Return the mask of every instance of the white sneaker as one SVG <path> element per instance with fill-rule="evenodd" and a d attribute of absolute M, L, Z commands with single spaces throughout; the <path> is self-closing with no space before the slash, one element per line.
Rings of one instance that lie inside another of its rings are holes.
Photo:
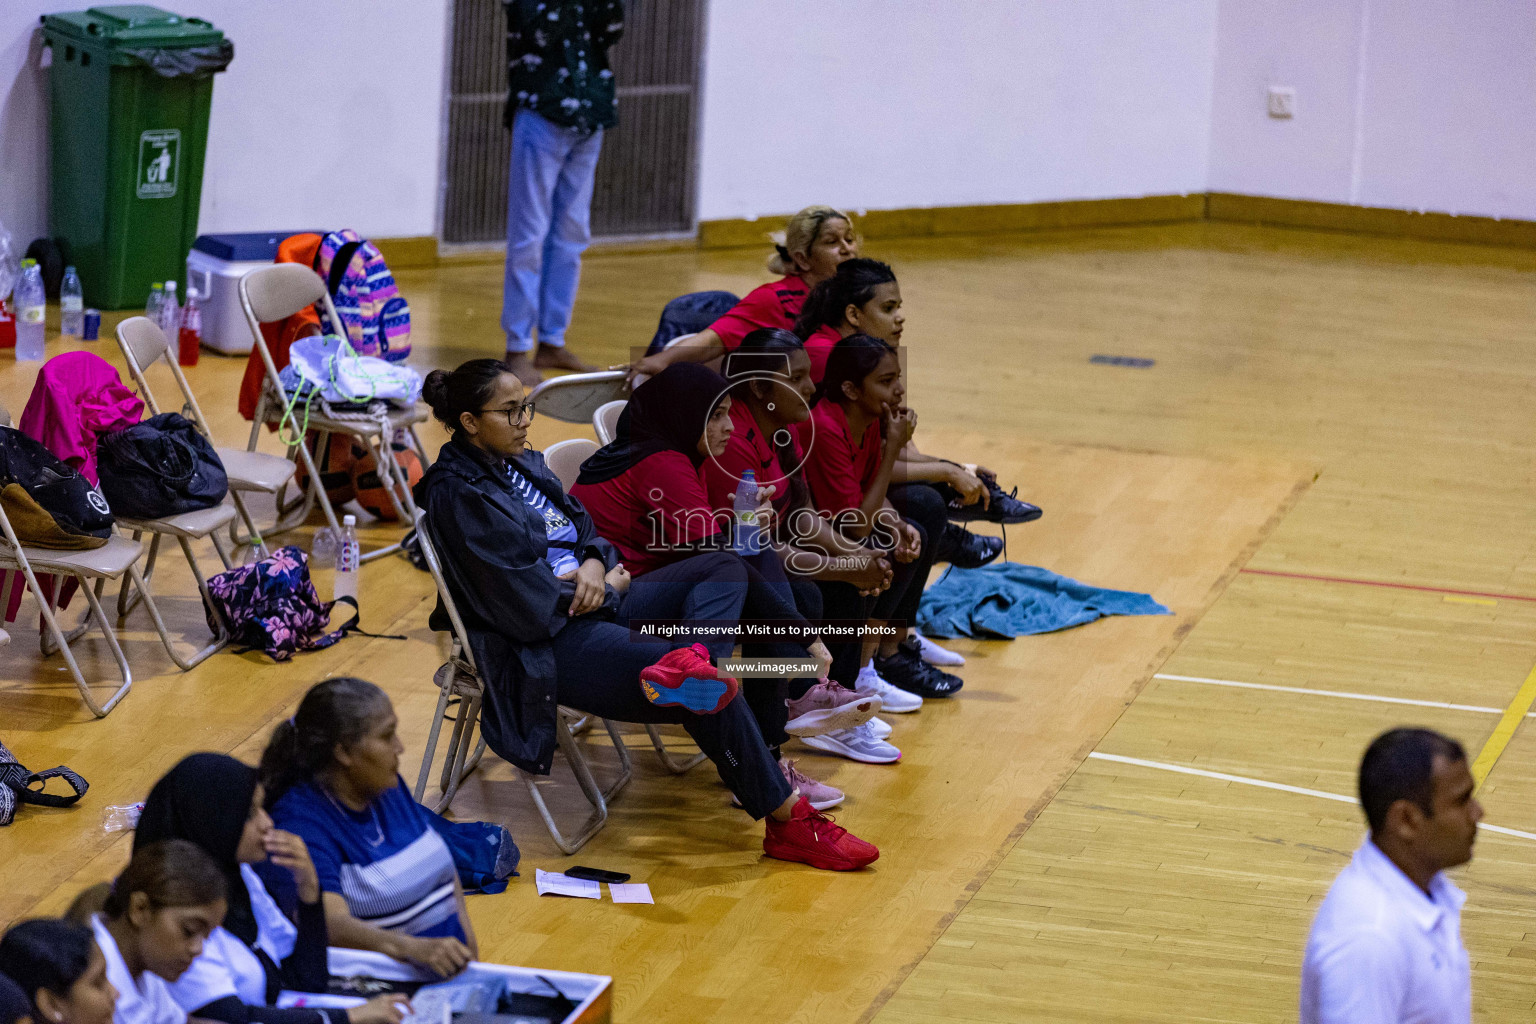
<path fill-rule="evenodd" d="M 885 740 L 891 735 L 893 730 L 889 723 L 877 717 L 874 717 L 869 720 L 869 728 L 872 735 L 879 739 Z"/>
<path fill-rule="evenodd" d="M 882 711 L 897 714 L 911 713 L 920 710 L 923 704 L 922 697 L 899 688 L 885 681 L 870 664 L 861 669 L 857 678 L 855 688 L 857 692 L 866 693 L 879 697 L 882 707 Z"/>
<path fill-rule="evenodd" d="M 901 750 L 872 734 L 870 721 L 860 726 L 812 737 L 802 737 L 801 742 L 812 748 L 839 755 L 860 762 L 874 764 L 894 763 L 901 758 Z"/>
<path fill-rule="evenodd" d="M 914 631 L 913 635 L 918 640 L 921 659 L 929 664 L 941 667 L 953 667 L 965 665 L 966 661 L 962 655 L 941 647 L 921 634 Z"/>

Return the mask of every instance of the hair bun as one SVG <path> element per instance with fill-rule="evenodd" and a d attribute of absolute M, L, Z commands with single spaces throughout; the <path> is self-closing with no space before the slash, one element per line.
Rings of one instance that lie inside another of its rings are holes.
<path fill-rule="evenodd" d="M 432 369 L 423 380 L 422 391 L 422 399 L 437 413 L 443 412 L 447 394 L 448 373 L 441 369 Z"/>

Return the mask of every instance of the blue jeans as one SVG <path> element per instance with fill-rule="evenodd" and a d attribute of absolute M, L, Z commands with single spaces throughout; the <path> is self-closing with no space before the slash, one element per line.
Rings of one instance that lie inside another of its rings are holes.
<path fill-rule="evenodd" d="M 590 211 L 596 167 L 602 143 L 602 130 L 587 135 L 556 125 L 532 111 L 518 110 L 513 125 L 508 192 L 507 255 L 505 270 L 502 322 L 509 352 L 530 352 L 534 347 L 535 328 L 539 344 L 563 347 L 578 287 L 581 255 L 590 240 Z"/>

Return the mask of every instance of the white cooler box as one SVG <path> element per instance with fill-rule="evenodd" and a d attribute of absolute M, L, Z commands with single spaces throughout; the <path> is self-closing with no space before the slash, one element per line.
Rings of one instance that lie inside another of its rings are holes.
<path fill-rule="evenodd" d="M 253 349 L 253 340 L 240 305 L 237 287 L 239 279 L 250 270 L 274 263 L 279 243 L 297 232 L 279 232 L 243 233 L 199 236 L 187 256 L 186 287 L 198 293 L 202 309 L 201 329 L 203 346 L 221 353 L 239 356 L 248 353 Z"/>

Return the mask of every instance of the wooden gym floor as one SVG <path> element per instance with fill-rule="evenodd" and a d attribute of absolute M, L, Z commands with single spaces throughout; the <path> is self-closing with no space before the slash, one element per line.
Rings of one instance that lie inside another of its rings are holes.
<path fill-rule="evenodd" d="M 1527 400 L 1536 363 L 1525 337 L 1536 315 L 1536 253 L 1211 224 L 873 243 L 869 251 L 896 264 L 906 297 L 912 399 L 925 448 L 981 460 L 1048 510 L 1040 523 L 1010 530 L 1011 557 L 1104 585 L 1149 591 L 1175 610 L 1172 617 L 1110 619 L 1052 636 L 952 644 L 969 658 L 962 696 L 893 722 L 904 763 L 869 767 L 802 752 L 807 768 L 849 791 L 839 819 L 883 848 L 869 872 L 843 877 L 761 859 L 758 829 L 733 810 L 710 768 L 666 776 L 639 735 L 630 737 L 637 775 L 578 862 L 627 870 L 654 888 L 655 907 L 536 898 L 531 872 L 564 864 L 507 767 L 494 761 L 467 785 L 454 811 L 508 822 L 524 850 L 524 876 L 502 895 L 470 900 L 485 958 L 616 976 L 616 1018 L 625 1021 L 1294 1021 L 1300 952 L 1313 908 L 1364 832 L 1348 796 L 1359 751 L 1378 730 L 1412 721 L 1452 732 L 1477 756 L 1491 831 L 1457 879 L 1471 894 L 1464 917 L 1479 1021 L 1528 1020 L 1533 1008 L 1530 863 L 1536 847 L 1536 744 L 1519 727 L 1536 693 L 1533 415 Z M 32 767 L 68 763 L 92 780 L 91 796 L 72 811 L 27 810 L 0 837 L 0 921 L 61 910 L 79 888 L 120 868 L 129 842 L 101 829 L 103 807 L 135 801 L 183 753 L 212 748 L 255 760 L 269 730 L 311 682 L 341 671 L 375 679 L 395 697 L 408 747 L 401 770 L 414 781 L 443 649 L 427 628 L 430 581 L 397 558 L 368 566 L 361 587 L 365 626 L 408 641 L 352 639 L 284 665 L 226 651 L 189 674 L 174 672 L 140 612 L 125 627 L 136 687 L 106 721 L 92 721 L 54 659 L 40 661 L 29 605 L 0 654 L 0 736 Z M 744 291 L 764 279 L 758 251 L 591 256 L 571 344 L 595 362 L 617 361 L 648 338 L 665 299 L 701 287 Z M 417 316 L 417 364 L 440 365 L 499 351 L 499 264 L 464 263 L 400 274 Z M 242 363 L 205 355 L 192 380 L 225 444 L 244 437 L 232 398 Z M 186 570 L 167 558 L 155 582 L 173 629 L 193 643 L 205 634 Z M 0 362 L 0 400 L 19 413 L 36 371 Z M 558 814 L 582 811 L 562 762 L 543 788 Z M 540 419 L 535 444 L 590 432 Z M 1090 363 L 1093 355 L 1155 358 L 1148 369 Z M 101 643 L 82 643 L 82 664 L 103 669 Z M 613 751 L 589 738 L 600 775 Z"/>

